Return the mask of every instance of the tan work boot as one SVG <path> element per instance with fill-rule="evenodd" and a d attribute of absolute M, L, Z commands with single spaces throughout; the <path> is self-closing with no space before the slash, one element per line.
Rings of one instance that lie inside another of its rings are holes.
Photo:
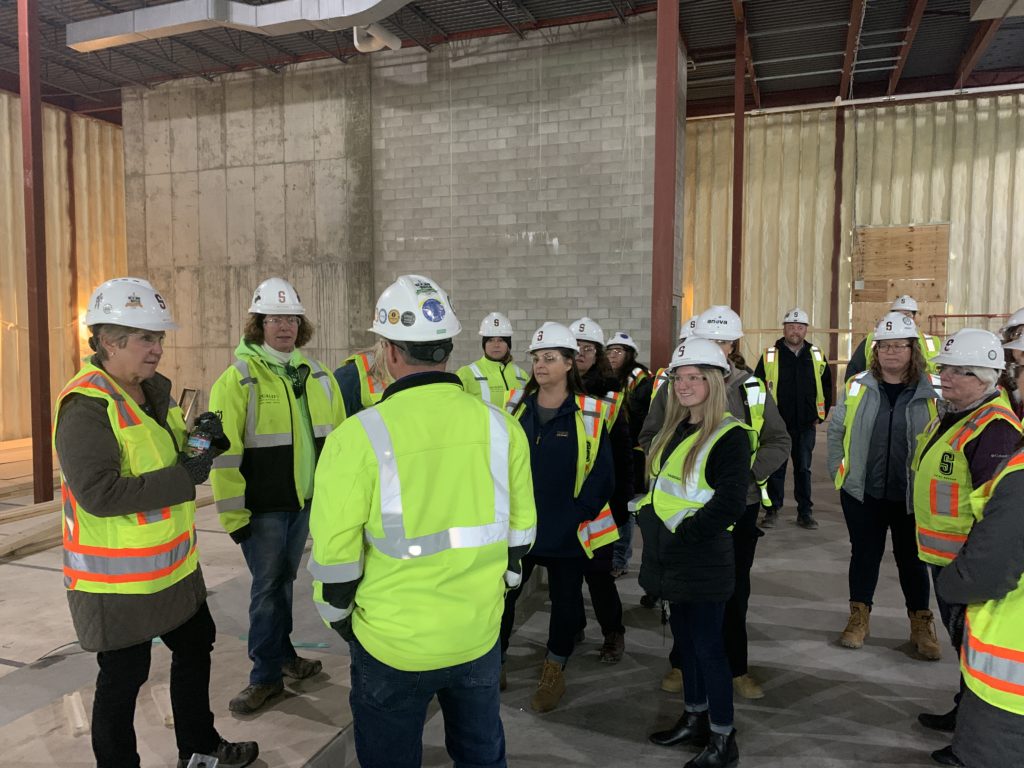
<path fill-rule="evenodd" d="M 937 639 L 933 613 L 928 609 L 916 611 L 908 611 L 911 625 L 910 641 L 914 644 L 919 655 L 928 660 L 939 660 L 941 656 L 941 649 Z"/>
<path fill-rule="evenodd" d="M 540 679 L 536 690 L 531 700 L 531 708 L 535 711 L 540 713 L 549 712 L 556 708 L 565 692 L 565 679 L 562 664 L 544 659 Z"/>
<path fill-rule="evenodd" d="M 680 693 L 682 690 L 682 669 L 672 667 L 663 678 L 660 686 L 663 691 L 670 693 Z"/>
<path fill-rule="evenodd" d="M 850 601 L 850 615 L 846 627 L 842 633 L 839 641 L 841 646 L 854 649 L 862 647 L 869 632 L 869 607 L 863 603 Z"/>
<path fill-rule="evenodd" d="M 284 686 L 282 679 L 272 683 L 262 684 L 250 684 L 229 702 L 229 710 L 239 714 L 251 714 L 259 710 L 273 697 L 283 692 Z"/>
<path fill-rule="evenodd" d="M 743 674 L 733 678 L 734 691 L 738 695 L 743 698 L 750 700 L 762 699 L 765 695 L 763 690 L 756 680 L 749 674 Z"/>

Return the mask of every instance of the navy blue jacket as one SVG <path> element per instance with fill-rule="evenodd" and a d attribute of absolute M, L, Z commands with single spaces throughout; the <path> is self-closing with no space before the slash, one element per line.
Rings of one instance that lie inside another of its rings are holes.
<path fill-rule="evenodd" d="M 524 399 L 519 419 L 530 443 L 532 473 L 537 516 L 537 536 L 529 555 L 543 557 L 586 557 L 577 535 L 578 526 L 582 522 L 596 518 L 613 493 L 615 484 L 615 469 L 612 449 L 607 430 L 603 430 L 597 456 L 590 473 L 584 482 L 578 498 L 573 498 L 576 472 L 577 452 L 576 413 L 579 409 L 573 396 L 568 397 L 551 420 L 542 427 L 538 421 L 536 407 L 536 392 Z"/>

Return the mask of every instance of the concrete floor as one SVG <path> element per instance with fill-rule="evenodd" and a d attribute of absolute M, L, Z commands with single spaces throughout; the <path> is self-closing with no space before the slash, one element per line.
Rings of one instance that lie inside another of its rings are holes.
<path fill-rule="evenodd" d="M 958 679 L 951 649 L 940 663 L 915 660 L 908 645 L 909 627 L 890 554 L 885 558 L 872 620 L 872 634 L 864 648 L 853 652 L 835 644 L 847 616 L 846 568 L 849 548 L 836 494 L 825 481 L 823 430 L 815 458 L 817 532 L 796 528 L 792 510 L 761 540 L 755 564 L 749 620 L 751 671 L 764 685 L 767 697 L 757 702 L 736 701 L 742 766 L 784 767 L 929 766 L 928 752 L 946 744 L 943 735 L 921 729 L 914 717 L 921 710 L 946 711 Z M 520 620 L 510 653 L 509 690 L 503 694 L 503 716 L 511 766 L 621 766 L 628 764 L 679 766 L 692 754 L 686 748 L 658 748 L 645 741 L 649 731 L 670 725 L 681 712 L 681 697 L 660 692 L 670 640 L 656 612 L 640 608 L 636 553 L 633 572 L 619 581 L 627 628 L 625 659 L 614 667 L 597 662 L 600 633 L 594 620 L 568 669 L 568 690 L 559 710 L 536 716 L 528 706 L 543 654 L 548 611 L 543 590 L 520 602 Z M 309 578 L 303 568 L 296 588 L 295 639 L 301 654 L 323 659 L 326 672 L 294 686 L 261 716 L 241 718 L 227 712 L 227 701 L 246 683 L 245 643 L 248 577 L 239 549 L 220 530 L 210 506 L 200 512 L 202 562 L 219 634 L 215 652 L 212 696 L 218 727 L 228 739 L 259 739 L 263 751 L 258 766 L 343 766 L 352 764 L 347 652 L 340 640 L 320 624 L 309 600 Z M 54 549 L 1 565 L 0 623 L 0 762 L 5 766 L 91 766 L 88 733 L 75 736 L 66 695 L 79 691 L 88 713 L 95 676 L 95 659 L 76 648 L 60 577 L 60 552 Z M 163 725 L 168 661 L 165 649 L 155 649 L 151 679 L 141 694 L 137 725 L 144 766 L 173 766 L 173 733 Z M 425 729 L 424 766 L 451 765 L 443 747 L 443 720 L 435 707 Z"/>

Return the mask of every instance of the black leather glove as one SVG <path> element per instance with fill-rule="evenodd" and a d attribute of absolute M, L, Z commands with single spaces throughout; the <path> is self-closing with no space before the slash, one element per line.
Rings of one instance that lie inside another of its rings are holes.
<path fill-rule="evenodd" d="M 252 534 L 251 524 L 248 524 L 228 534 L 235 543 L 240 544 L 250 538 Z"/>
<path fill-rule="evenodd" d="M 190 457 L 185 454 L 180 454 L 179 458 L 179 462 L 187 471 L 194 485 L 199 485 L 206 481 L 211 470 L 214 457 L 211 451 L 206 451 L 205 453 L 195 456 Z"/>
<path fill-rule="evenodd" d="M 962 646 L 965 626 L 966 610 L 966 605 L 949 605 L 948 622 L 946 628 L 949 634 L 954 647 L 959 650 Z"/>
<path fill-rule="evenodd" d="M 210 438 L 211 444 L 208 452 L 215 458 L 231 448 L 230 440 L 224 435 L 222 420 L 220 414 L 216 412 L 205 412 L 196 417 L 193 424 L 193 428 L 201 428 Z"/>

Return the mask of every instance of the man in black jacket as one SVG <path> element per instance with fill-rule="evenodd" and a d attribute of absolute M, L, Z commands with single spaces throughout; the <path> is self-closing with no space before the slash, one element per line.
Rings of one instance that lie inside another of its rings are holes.
<path fill-rule="evenodd" d="M 764 352 L 754 374 L 764 381 L 777 404 L 791 439 L 791 457 L 793 462 L 794 492 L 798 507 L 797 524 L 806 529 L 816 529 L 818 525 L 812 514 L 811 485 L 811 461 L 816 435 L 816 426 L 824 420 L 832 404 L 832 384 L 830 370 L 820 349 L 805 340 L 810 319 L 804 310 L 794 307 L 783 317 L 783 336 Z M 773 527 L 783 503 L 787 461 L 768 479 L 768 491 L 772 504 L 761 523 L 761 527 Z"/>

